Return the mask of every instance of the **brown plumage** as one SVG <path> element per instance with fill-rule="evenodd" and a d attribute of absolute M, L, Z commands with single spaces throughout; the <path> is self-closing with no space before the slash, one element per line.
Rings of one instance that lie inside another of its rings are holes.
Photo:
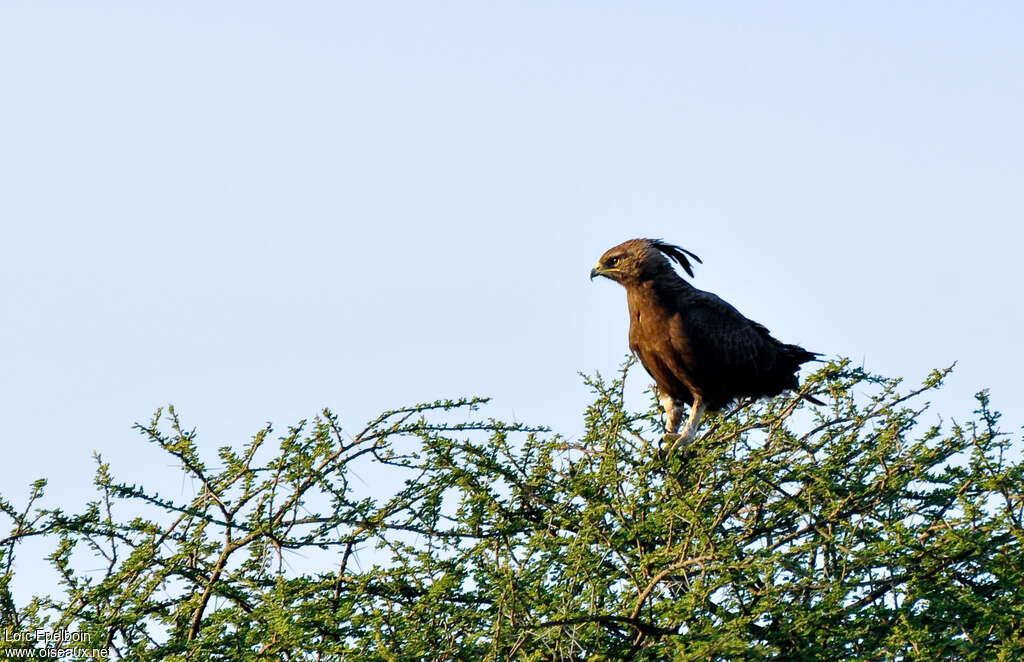
<path fill-rule="evenodd" d="M 692 277 L 691 258 L 699 263 L 701 259 L 685 249 L 654 239 L 631 239 L 606 251 L 591 273 L 591 278 L 600 275 L 620 283 L 626 288 L 630 319 L 629 346 L 657 383 L 660 401 L 666 411 L 666 432 L 674 436 L 681 422 L 683 402 L 692 407 L 686 428 L 673 446 L 692 441 L 704 410 L 718 411 L 737 398 L 774 396 L 786 390 L 798 388 L 797 373 L 801 364 L 813 359 L 817 354 L 773 338 L 764 326 L 747 318 L 715 294 L 697 289 L 677 274 L 670 261 L 675 261 Z M 823 404 L 808 395 L 804 397 L 811 402 Z"/>

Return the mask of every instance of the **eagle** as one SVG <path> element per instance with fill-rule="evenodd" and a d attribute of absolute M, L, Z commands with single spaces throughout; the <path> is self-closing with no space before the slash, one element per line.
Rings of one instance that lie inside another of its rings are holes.
<path fill-rule="evenodd" d="M 694 274 L 690 260 L 703 263 L 694 253 L 662 240 L 638 238 L 626 241 L 606 251 L 590 273 L 590 277 L 602 276 L 618 282 L 626 289 L 630 319 L 629 347 L 656 383 L 660 402 L 666 414 L 666 440 L 685 446 L 692 441 L 705 411 L 718 411 L 737 399 L 768 397 L 799 388 L 797 373 L 801 364 L 815 359 L 820 354 L 776 340 L 763 325 L 747 318 L 734 307 L 713 293 L 697 289 L 677 274 L 671 263 L 676 262 L 692 278 Z M 684 404 L 690 405 L 689 419 L 682 433 L 678 433 Z M 807 394 L 804 399 L 819 405 L 823 403 Z"/>

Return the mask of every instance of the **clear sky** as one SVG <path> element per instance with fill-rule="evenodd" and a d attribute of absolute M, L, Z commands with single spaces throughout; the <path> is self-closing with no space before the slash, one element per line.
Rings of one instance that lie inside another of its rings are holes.
<path fill-rule="evenodd" d="M 119 477 L 188 495 L 173 467 L 129 428 L 173 402 L 206 449 L 242 443 L 268 420 L 282 428 L 330 406 L 351 430 L 386 408 L 467 393 L 496 398 L 485 414 L 578 432 L 588 395 L 576 372 L 612 371 L 627 355 L 625 297 L 617 284 L 586 279 L 603 250 L 633 236 L 661 236 L 702 256 L 694 284 L 722 296 L 784 340 L 916 382 L 932 368 L 960 361 L 938 408 L 946 418 L 970 413 L 972 392 L 988 386 L 1009 427 L 1022 424 L 1021 222 L 1024 218 L 1024 4 L 1007 2 L 907 3 L 451 2 L 157 3 L 6 2 L 0 8 L 0 343 L 1 495 L 20 503 L 32 478 L 51 478 L 49 504 L 73 508 L 91 497 L 92 451 L 101 451 Z"/>

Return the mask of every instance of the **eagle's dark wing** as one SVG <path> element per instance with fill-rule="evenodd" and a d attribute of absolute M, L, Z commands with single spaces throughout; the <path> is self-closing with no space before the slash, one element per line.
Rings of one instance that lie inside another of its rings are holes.
<path fill-rule="evenodd" d="M 694 289 L 680 296 L 678 312 L 670 329 L 674 346 L 680 349 L 685 346 L 711 368 L 737 368 L 754 362 L 763 351 L 766 337 L 770 337 L 767 329 L 761 325 L 748 319 L 728 303 L 711 293 Z"/>
<path fill-rule="evenodd" d="M 687 357 L 686 369 L 692 382 L 701 390 L 711 409 L 718 408 L 736 397 L 756 394 L 760 389 L 760 382 L 775 371 L 780 343 L 770 336 L 768 329 L 744 316 L 732 306 L 712 293 L 692 289 L 679 295 L 678 308 L 669 327 L 670 339 L 674 352 Z"/>

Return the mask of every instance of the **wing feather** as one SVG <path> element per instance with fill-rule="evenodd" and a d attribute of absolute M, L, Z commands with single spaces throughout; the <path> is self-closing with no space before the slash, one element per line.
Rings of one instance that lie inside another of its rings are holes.
<path fill-rule="evenodd" d="M 712 293 L 692 289 L 679 307 L 670 329 L 673 346 L 677 351 L 684 350 L 692 357 L 691 368 L 698 380 L 719 379 L 727 374 L 735 376 L 754 377 L 765 369 L 764 363 L 771 353 L 768 329 L 746 318 L 732 306 Z"/>

